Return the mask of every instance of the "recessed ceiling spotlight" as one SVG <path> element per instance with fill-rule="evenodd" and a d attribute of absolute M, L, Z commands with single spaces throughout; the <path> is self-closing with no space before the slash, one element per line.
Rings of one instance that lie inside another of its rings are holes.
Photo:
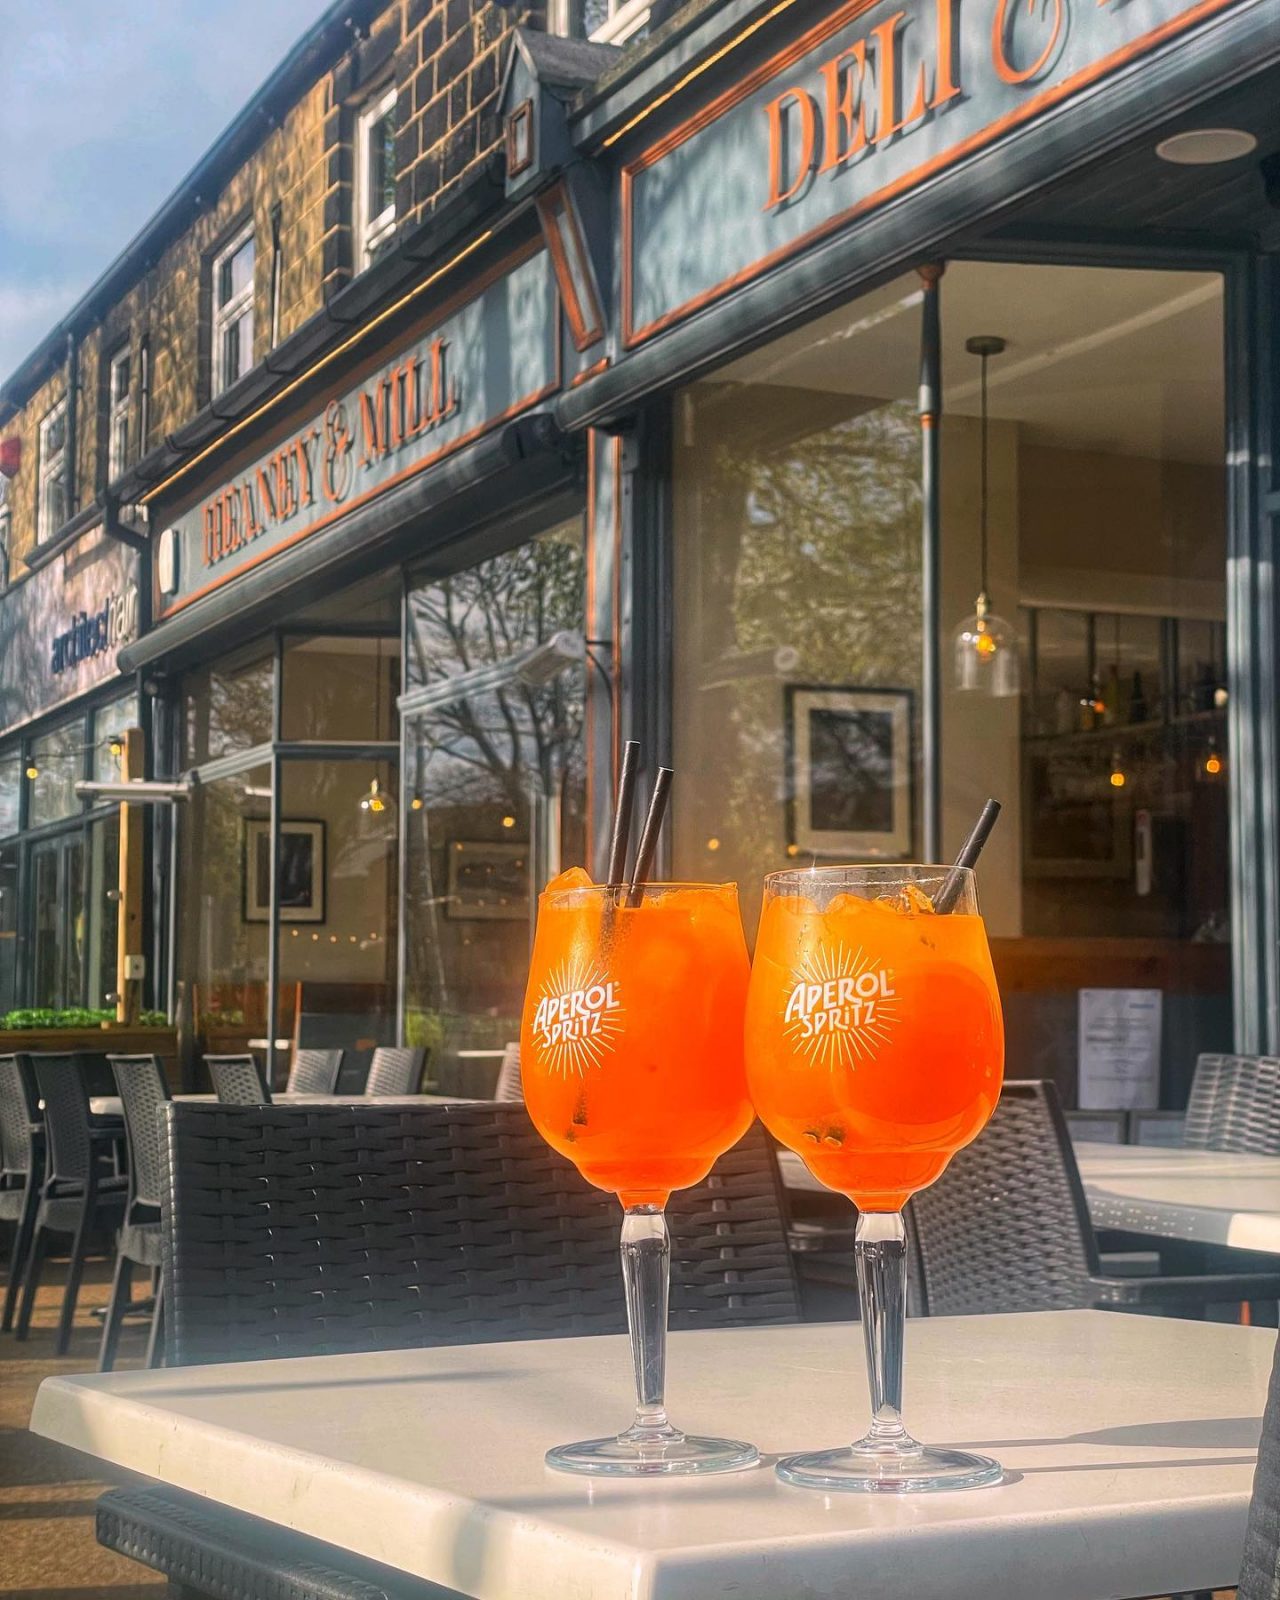
<path fill-rule="evenodd" d="M 1174 164 L 1192 166 L 1220 164 L 1243 158 L 1256 150 L 1258 141 L 1254 135 L 1244 130 L 1228 128 L 1205 128 L 1188 130 L 1171 136 L 1156 144 L 1157 157 Z"/>

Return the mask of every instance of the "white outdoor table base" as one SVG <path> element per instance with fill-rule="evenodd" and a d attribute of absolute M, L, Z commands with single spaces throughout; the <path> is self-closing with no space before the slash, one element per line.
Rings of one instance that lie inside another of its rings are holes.
<path fill-rule="evenodd" d="M 768 1466 L 725 1477 L 639 1483 L 574 1479 L 543 1467 L 547 1445 L 617 1427 L 628 1417 L 629 1354 L 622 1338 L 580 1339 L 47 1379 L 36 1401 L 33 1430 L 108 1461 L 486 1600 L 785 1600 L 988 1600 L 994 1594 L 1064 1600 L 1147 1595 L 1232 1585 L 1238 1573 L 1259 1425 L 1276 1337 L 1274 1331 L 1093 1312 L 919 1320 L 908 1326 L 907 1419 L 923 1439 L 995 1453 L 1011 1475 L 999 1488 L 897 1499 L 806 1492 L 780 1485 Z M 773 1460 L 778 1453 L 847 1442 L 866 1417 L 860 1332 L 840 1324 L 673 1335 L 668 1400 L 686 1428 L 749 1437 Z"/>

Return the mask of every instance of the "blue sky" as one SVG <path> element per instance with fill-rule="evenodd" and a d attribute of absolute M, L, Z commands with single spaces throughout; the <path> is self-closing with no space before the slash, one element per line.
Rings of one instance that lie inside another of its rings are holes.
<path fill-rule="evenodd" d="M 328 0 L 105 0 L 0 0 L 0 361 L 2 381 L 136 233 L 302 33 L 324 10 Z"/>

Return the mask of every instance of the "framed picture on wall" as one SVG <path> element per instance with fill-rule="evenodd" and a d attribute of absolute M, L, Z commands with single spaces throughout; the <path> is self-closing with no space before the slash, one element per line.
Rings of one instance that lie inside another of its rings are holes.
<path fill-rule="evenodd" d="M 281 923 L 323 923 L 325 919 L 325 825 L 322 820 L 281 820 L 279 872 L 279 902 Z M 266 923 L 270 914 L 270 822 L 266 819 L 251 819 L 246 822 L 244 874 L 245 921 Z"/>
<path fill-rule="evenodd" d="M 912 694 L 910 690 L 787 685 L 785 692 L 788 780 L 788 844 L 796 855 L 836 856 L 856 860 L 907 860 L 912 856 L 914 793 Z"/>
<path fill-rule="evenodd" d="M 530 908 L 530 849 L 527 844 L 515 843 L 453 840 L 447 845 L 447 914 L 450 918 L 478 920 L 527 920 Z"/>

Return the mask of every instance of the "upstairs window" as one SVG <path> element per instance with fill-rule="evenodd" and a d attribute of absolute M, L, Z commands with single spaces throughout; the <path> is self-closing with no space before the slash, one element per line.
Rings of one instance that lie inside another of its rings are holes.
<path fill-rule="evenodd" d="M 355 253 L 357 271 L 366 268 L 382 253 L 394 231 L 396 219 L 395 196 L 395 115 L 396 91 L 393 85 L 380 94 L 361 110 L 357 119 L 356 138 Z"/>
<path fill-rule="evenodd" d="M 11 509 L 6 505 L 0 504 L 0 591 L 8 587 L 10 580 L 11 519 Z"/>
<path fill-rule="evenodd" d="M 255 248 L 252 224 L 248 224 L 214 259 L 212 275 L 213 310 L 212 327 L 212 393 L 216 395 L 232 385 L 249 370 L 253 363 L 254 321 L 254 282 Z"/>
<path fill-rule="evenodd" d="M 588 38 L 594 41 L 618 44 L 638 33 L 649 22 L 652 0 L 550 0 L 549 31 L 572 37 Z"/>
<path fill-rule="evenodd" d="M 68 493 L 66 451 L 67 403 L 65 397 L 53 406 L 40 423 L 38 437 L 37 541 L 42 543 L 53 537 L 68 519 Z"/>
<path fill-rule="evenodd" d="M 129 464 L 129 436 L 131 389 L 131 362 L 129 349 L 125 347 L 111 358 L 108 374 L 107 413 L 108 447 L 107 452 L 107 482 L 112 483 L 120 476 Z"/>

